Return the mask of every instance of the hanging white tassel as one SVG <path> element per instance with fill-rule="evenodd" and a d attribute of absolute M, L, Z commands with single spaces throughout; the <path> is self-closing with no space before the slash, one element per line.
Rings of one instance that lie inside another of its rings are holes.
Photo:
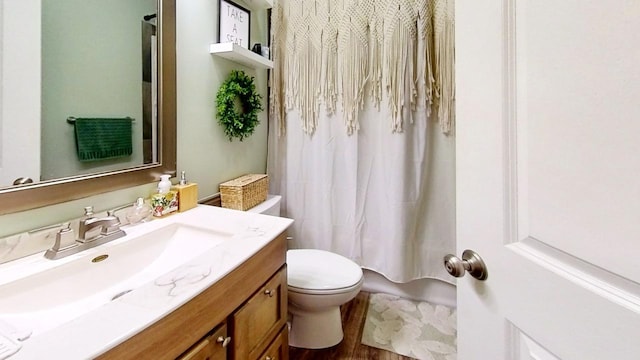
<path fill-rule="evenodd" d="M 435 84 L 438 115 L 438 119 L 443 133 L 448 134 L 452 132 L 455 114 L 455 105 L 454 40 L 454 0 L 435 0 L 434 11 L 434 30 L 436 82 Z"/>
<path fill-rule="evenodd" d="M 324 102 L 327 114 L 335 113 L 338 96 L 337 71 L 338 50 L 338 29 L 343 13 L 342 0 L 316 0 L 316 15 L 321 31 L 320 41 L 321 55 L 321 59 L 319 91 L 319 99 Z"/>
<path fill-rule="evenodd" d="M 294 1 L 285 0 L 286 5 L 284 14 L 287 24 L 287 33 L 285 46 L 286 48 L 284 56 L 285 98 L 285 106 L 287 110 L 299 108 L 300 102 L 300 93 L 302 90 L 301 76 L 300 75 L 302 71 L 300 67 L 302 63 L 298 59 L 300 50 L 298 46 L 300 38 L 299 34 L 300 30 L 303 26 L 303 14 L 296 5 Z"/>
<path fill-rule="evenodd" d="M 364 106 L 364 90 L 367 82 L 369 57 L 368 42 L 368 22 L 366 16 L 359 11 L 360 7 L 360 1 L 351 1 L 347 7 L 340 29 L 338 46 L 339 60 L 339 72 L 341 79 L 341 94 L 343 102 L 344 116 L 347 133 L 350 135 L 359 129 L 359 121 L 358 117 L 359 111 Z"/>
<path fill-rule="evenodd" d="M 392 132 L 403 132 L 403 115 L 410 116 L 410 112 L 404 111 L 407 105 L 413 109 L 417 92 L 415 84 L 414 65 L 416 53 L 416 25 L 417 14 L 413 5 L 409 0 L 392 0 L 388 2 L 385 14 L 384 35 L 383 78 L 388 95 L 392 121 Z"/>
<path fill-rule="evenodd" d="M 274 64 L 274 68 L 270 77 L 270 86 L 272 90 L 270 93 L 269 110 L 269 116 L 270 120 L 276 123 L 278 130 L 278 136 L 283 136 L 286 132 L 286 121 L 284 92 L 284 58 L 283 53 L 285 41 L 284 40 L 287 34 L 283 13 L 284 11 L 282 3 L 284 0 L 276 0 L 272 9 L 271 22 L 271 54 Z"/>
<path fill-rule="evenodd" d="M 428 117 L 431 112 L 431 107 L 433 103 L 434 90 L 433 89 L 435 80 L 433 73 L 433 0 L 416 0 L 417 21 L 418 43 L 418 51 L 416 59 L 416 81 L 419 85 L 418 87 L 421 92 L 419 98 L 424 99 L 423 104 L 427 112 Z"/>
<path fill-rule="evenodd" d="M 386 0 L 371 0 L 366 3 L 370 5 L 366 9 L 369 20 L 369 46 L 370 50 L 369 65 L 369 85 L 371 100 L 376 109 L 380 110 L 380 104 L 383 96 L 382 61 L 384 45 L 384 18 L 386 7 Z"/>

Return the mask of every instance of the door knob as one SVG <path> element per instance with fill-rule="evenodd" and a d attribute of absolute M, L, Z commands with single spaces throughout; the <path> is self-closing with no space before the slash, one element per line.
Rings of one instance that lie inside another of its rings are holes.
<path fill-rule="evenodd" d="M 479 280 L 483 281 L 487 279 L 488 275 L 486 265 L 480 256 L 472 250 L 466 249 L 463 253 L 461 259 L 451 254 L 446 255 L 444 258 L 444 264 L 445 268 L 449 274 L 455 277 L 460 277 L 464 276 L 466 270 L 470 275 Z"/>

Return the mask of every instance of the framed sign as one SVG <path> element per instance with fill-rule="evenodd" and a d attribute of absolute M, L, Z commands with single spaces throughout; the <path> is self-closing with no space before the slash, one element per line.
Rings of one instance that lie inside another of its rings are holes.
<path fill-rule="evenodd" d="M 228 0 L 219 0 L 219 18 L 218 41 L 221 43 L 226 43 L 231 42 L 239 45 L 245 48 L 249 49 L 250 43 L 250 11 Z"/>

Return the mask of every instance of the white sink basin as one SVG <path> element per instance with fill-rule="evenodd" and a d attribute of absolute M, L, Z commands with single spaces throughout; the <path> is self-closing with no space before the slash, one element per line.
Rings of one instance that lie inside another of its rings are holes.
<path fill-rule="evenodd" d="M 39 311 L 79 301 L 118 286 L 122 287 L 118 292 L 106 295 L 109 300 L 125 291 L 130 290 L 135 283 L 145 283 L 157 277 L 228 239 L 231 235 L 179 224 L 171 224 L 159 229 L 97 252 L 93 252 L 60 266 L 0 286 L 0 314 L 12 314 Z"/>
<path fill-rule="evenodd" d="M 178 266 L 211 249 L 228 239 L 233 238 L 231 234 L 178 223 L 170 223 L 153 231 L 99 247 L 79 253 L 70 261 L 25 277 L 18 278 L 0 285 L 0 319 L 7 319 L 38 316 L 45 320 L 49 317 L 58 318 L 55 314 L 57 308 L 68 314 L 80 315 L 129 292 L 142 284 L 150 282 Z M 47 326 L 36 330 L 45 330 L 59 323 L 51 320 Z M 53 266 L 59 261 L 43 260 Z"/>
<path fill-rule="evenodd" d="M 93 358 L 139 332 L 184 304 L 239 266 L 286 229 L 292 220 L 207 206 L 200 206 L 189 211 L 135 226 L 124 226 L 127 236 L 58 260 L 47 260 L 41 253 L 0 265 L 0 326 L 4 323 L 31 334 L 11 360 L 45 358 L 54 353 L 60 358 L 79 359 Z M 73 339 L 73 346 L 69 347 L 69 340 Z"/>

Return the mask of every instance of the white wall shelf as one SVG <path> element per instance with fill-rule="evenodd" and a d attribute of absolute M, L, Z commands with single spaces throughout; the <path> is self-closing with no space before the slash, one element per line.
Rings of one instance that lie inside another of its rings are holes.
<path fill-rule="evenodd" d="M 230 42 L 228 43 L 215 43 L 210 45 L 210 53 L 247 66 L 259 69 L 273 69 L 273 61 L 270 60 L 247 49 L 239 45 Z"/>

